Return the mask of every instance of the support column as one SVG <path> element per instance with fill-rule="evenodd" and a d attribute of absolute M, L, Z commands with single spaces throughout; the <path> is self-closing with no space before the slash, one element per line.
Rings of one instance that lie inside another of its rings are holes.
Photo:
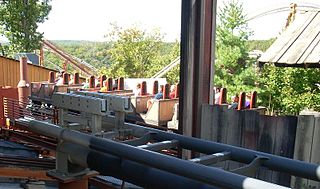
<path fill-rule="evenodd" d="M 181 31 L 181 61 L 180 66 L 179 113 L 179 132 L 182 134 L 195 137 L 200 137 L 201 129 L 201 108 L 202 104 L 208 104 L 210 93 L 212 90 L 213 81 L 212 83 L 213 74 L 212 70 L 214 57 L 213 51 L 215 47 L 214 43 L 215 35 L 216 0 L 182 0 Z"/>
<path fill-rule="evenodd" d="M 29 82 L 27 78 L 28 78 L 27 71 L 27 57 L 21 57 L 20 60 L 20 80 L 17 86 L 18 90 L 18 95 L 20 103 L 21 102 L 26 102 L 28 101 L 28 97 L 30 94 L 30 86 Z"/>

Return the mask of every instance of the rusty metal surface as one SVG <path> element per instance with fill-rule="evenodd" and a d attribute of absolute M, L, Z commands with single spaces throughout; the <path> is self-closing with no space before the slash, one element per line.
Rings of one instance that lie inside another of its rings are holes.
<path fill-rule="evenodd" d="M 54 159 L 36 158 L 31 158 L 16 156 L 1 155 L 0 158 L 0 165 L 4 166 L 23 167 L 29 167 L 45 169 L 54 169 L 55 165 L 55 161 Z"/>
<path fill-rule="evenodd" d="M 8 118 L 12 120 L 22 117 L 27 117 L 34 118 L 38 120 L 42 120 L 51 121 L 53 124 L 56 120 L 57 114 L 57 110 L 45 106 L 40 104 L 32 104 L 29 102 L 23 102 L 13 99 L 9 98 L 5 98 L 3 99 L 4 111 L 4 118 Z"/>

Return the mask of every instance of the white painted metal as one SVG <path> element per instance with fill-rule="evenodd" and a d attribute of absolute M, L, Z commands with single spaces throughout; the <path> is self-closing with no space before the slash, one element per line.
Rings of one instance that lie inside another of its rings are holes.
<path fill-rule="evenodd" d="M 243 187 L 241 188 L 246 189 L 288 189 L 290 188 L 286 187 L 263 181 L 251 178 L 246 178 L 243 183 Z"/>

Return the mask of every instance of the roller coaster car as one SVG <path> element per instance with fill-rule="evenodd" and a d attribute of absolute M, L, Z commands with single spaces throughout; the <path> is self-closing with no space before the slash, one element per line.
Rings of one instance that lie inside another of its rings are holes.
<path fill-rule="evenodd" d="M 138 114 L 147 112 L 148 111 L 147 104 L 148 100 L 152 99 L 153 97 L 154 99 L 154 95 L 148 95 L 144 96 L 131 96 L 131 102 L 134 112 L 134 114 Z"/>
<path fill-rule="evenodd" d="M 154 101 L 149 109 L 145 115 L 141 115 L 141 116 L 147 124 L 149 124 L 159 126 L 167 126 L 167 123 L 172 120 L 174 113 L 174 105 L 179 102 L 179 99 L 162 99 L 160 100 L 154 100 Z"/>
<path fill-rule="evenodd" d="M 155 126 L 164 126 L 166 127 L 168 122 L 172 120 L 174 113 L 174 106 L 178 103 L 179 99 L 159 99 L 161 100 L 154 99 L 152 104 L 148 111 L 147 104 L 148 100 L 153 99 L 154 95 L 149 95 L 145 96 L 135 96 L 131 97 L 131 102 L 134 112 L 134 118 L 132 118 L 132 115 L 128 115 L 129 119 L 135 119 L 136 121 Z"/>
<path fill-rule="evenodd" d="M 99 92 L 101 93 L 110 94 L 114 94 L 120 96 L 132 96 L 133 94 L 133 90 L 113 90 L 114 91 Z"/>

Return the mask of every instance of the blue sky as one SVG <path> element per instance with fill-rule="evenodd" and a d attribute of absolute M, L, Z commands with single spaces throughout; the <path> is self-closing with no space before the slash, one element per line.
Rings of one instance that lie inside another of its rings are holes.
<path fill-rule="evenodd" d="M 116 22 L 119 26 L 128 27 L 135 25 L 143 29 L 150 30 L 158 27 L 165 36 L 165 41 L 173 41 L 180 38 L 180 26 L 181 0 L 89 0 L 52 0 L 52 10 L 47 21 L 39 26 L 39 31 L 44 32 L 46 38 L 52 40 L 81 40 L 102 41 L 106 39 L 103 37 L 110 29 L 110 23 Z M 250 21 L 248 26 L 255 32 L 251 39 L 268 39 L 277 36 L 285 24 L 288 12 L 271 15 Z M 238 0 L 244 4 L 244 10 L 249 17 L 273 7 L 288 6 L 292 2 L 298 2 L 298 7 L 301 1 L 283 0 Z M 320 4 L 320 0 L 304 0 L 304 2 Z M 218 0 L 218 8 L 222 6 L 228 0 Z"/>

